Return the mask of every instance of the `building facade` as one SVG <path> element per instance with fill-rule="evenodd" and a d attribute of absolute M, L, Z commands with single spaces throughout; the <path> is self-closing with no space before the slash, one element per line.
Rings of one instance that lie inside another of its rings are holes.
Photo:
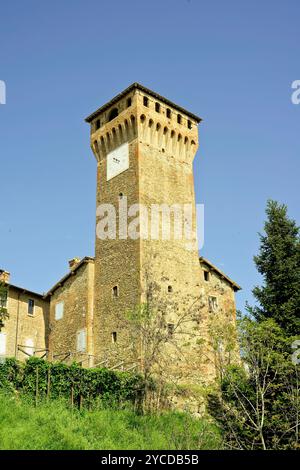
<path fill-rule="evenodd" d="M 10 315 L 1 334 L 3 338 L 0 354 L 22 357 L 21 347 L 30 343 L 33 353 L 38 354 L 44 348 L 48 358 L 68 362 L 77 361 L 88 367 L 103 364 L 111 367 L 136 365 L 141 368 L 146 354 L 143 340 L 138 340 L 126 319 L 128 313 L 146 304 L 163 317 L 162 329 L 166 329 L 166 337 L 165 356 L 169 358 L 168 368 L 173 377 L 199 382 L 215 377 L 214 355 L 209 335 L 210 321 L 218 313 L 235 325 L 235 293 L 240 287 L 206 259 L 199 258 L 196 231 L 196 211 L 193 172 L 193 162 L 198 146 L 198 126 L 200 118 L 139 84 L 135 83 L 86 118 L 91 128 L 91 147 L 97 162 L 97 208 L 95 257 L 71 260 L 69 273 L 44 295 L 33 294 L 9 284 L 7 307 Z M 30 298 L 35 304 L 36 314 L 33 318 L 28 312 Z M 20 294 L 22 300 L 19 307 L 14 298 Z M 133 349 L 131 342 L 139 343 Z"/>

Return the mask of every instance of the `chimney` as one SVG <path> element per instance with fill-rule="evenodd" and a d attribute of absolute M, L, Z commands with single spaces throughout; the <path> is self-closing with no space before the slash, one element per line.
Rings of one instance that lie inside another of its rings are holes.
<path fill-rule="evenodd" d="M 70 270 L 72 270 L 78 265 L 81 260 L 80 258 L 74 257 L 76 258 L 71 258 L 73 259 L 69 260 L 69 266 Z"/>
<path fill-rule="evenodd" d="M 8 284 L 10 281 L 10 273 L 4 270 L 0 269 L 0 282 L 3 282 Z"/>

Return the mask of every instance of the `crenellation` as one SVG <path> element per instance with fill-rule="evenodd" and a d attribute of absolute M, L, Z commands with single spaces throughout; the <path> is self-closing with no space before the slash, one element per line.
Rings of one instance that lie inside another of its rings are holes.
<path fill-rule="evenodd" d="M 48 359 L 66 362 L 79 361 L 86 368 L 101 363 L 114 367 L 123 362 L 135 360 L 138 368 L 143 367 L 143 345 L 141 339 L 134 345 L 139 357 L 135 357 L 129 344 L 132 339 L 132 330 L 124 322 L 126 314 L 150 299 L 154 312 L 163 311 L 164 325 L 173 341 L 164 348 L 164 356 L 168 361 L 169 379 L 184 382 L 207 383 L 216 377 L 215 357 L 210 332 L 210 324 L 214 321 L 224 321 L 228 324 L 235 324 L 235 292 L 241 288 L 205 258 L 199 257 L 196 240 L 196 208 L 193 175 L 193 161 L 199 144 L 197 127 L 201 119 L 183 108 L 141 85 L 135 83 L 90 115 L 86 120 L 91 126 L 90 145 L 97 162 L 96 225 L 101 218 L 101 207 L 111 205 L 116 211 L 116 237 L 98 237 L 96 226 L 95 257 L 73 258 L 69 263 L 69 272 L 58 281 L 46 295 L 39 295 L 9 284 L 8 272 L 0 270 L 0 278 L 9 286 L 7 306 L 10 316 L 0 334 L 0 356 L 14 355 L 23 360 L 27 356 L 17 348 L 24 341 L 34 354 L 43 349 Z M 168 238 L 163 231 L 162 208 L 169 210 L 169 227 L 174 227 L 177 207 L 190 206 L 192 237 L 188 241 L 181 233 Z M 150 228 L 150 236 L 128 237 L 128 230 L 119 230 L 123 216 L 118 211 L 122 203 L 127 205 L 125 214 L 130 222 L 137 215 L 133 209 L 146 210 L 148 224 L 154 217 L 156 226 Z M 178 336 L 176 326 L 180 318 L 189 313 Z"/>

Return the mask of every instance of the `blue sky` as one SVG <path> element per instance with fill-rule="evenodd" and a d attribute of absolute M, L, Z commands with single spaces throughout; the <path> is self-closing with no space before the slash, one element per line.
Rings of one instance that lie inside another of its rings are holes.
<path fill-rule="evenodd" d="M 221 1 L 183 0 L 121 1 L 71 0 L 44 2 L 31 0 L 1 2 L 0 19 L 0 79 L 7 83 L 7 105 L 0 105 L 1 214 L 0 219 L 0 266 L 12 272 L 12 283 L 38 291 L 45 291 L 67 271 L 67 260 L 75 256 L 93 255 L 95 220 L 95 161 L 89 147 L 89 127 L 83 120 L 86 116 L 134 81 L 138 81 L 201 116 L 204 120 L 200 127 L 200 146 L 195 162 L 196 201 L 205 204 L 205 245 L 201 252 L 242 286 L 244 290 L 236 296 L 238 307 L 242 308 L 247 299 L 251 300 L 251 289 L 260 279 L 251 260 L 258 249 L 258 232 L 262 230 L 265 205 L 269 197 L 288 204 L 290 216 L 299 221 L 299 140 L 300 107 L 291 103 L 291 82 L 300 78 L 298 45 L 300 5 L 298 1 Z"/>

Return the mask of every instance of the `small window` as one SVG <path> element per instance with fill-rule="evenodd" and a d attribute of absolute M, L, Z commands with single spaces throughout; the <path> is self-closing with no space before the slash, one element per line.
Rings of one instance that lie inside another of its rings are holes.
<path fill-rule="evenodd" d="M 174 292 L 173 291 L 173 289 L 171 285 L 169 285 L 168 288 L 168 293 Z"/>
<path fill-rule="evenodd" d="M 95 126 L 97 131 L 100 127 L 100 119 L 97 119 L 96 121 L 96 125 Z"/>
<path fill-rule="evenodd" d="M 160 111 L 160 105 L 157 101 L 155 104 L 155 111 L 159 113 Z"/>
<path fill-rule="evenodd" d="M 218 306 L 217 297 L 211 296 L 208 297 L 209 308 L 209 312 L 216 312 L 218 308 Z"/>
<path fill-rule="evenodd" d="M 192 123 L 189 119 L 187 122 L 189 130 L 190 129 L 192 129 Z"/>
<path fill-rule="evenodd" d="M 132 104 L 132 98 L 131 97 L 127 99 L 127 107 L 130 107 Z"/>
<path fill-rule="evenodd" d="M 118 116 L 118 110 L 117 108 L 113 108 L 110 112 L 108 118 L 108 122 L 112 120 Z"/>
<path fill-rule="evenodd" d="M 77 332 L 77 350 L 78 352 L 82 352 L 86 351 L 86 331 L 87 330 L 83 329 Z"/>
<path fill-rule="evenodd" d="M 64 302 L 60 302 L 55 305 L 55 320 L 59 320 L 63 318 L 64 310 Z"/>
<path fill-rule="evenodd" d="M 168 335 L 169 336 L 173 336 L 175 329 L 175 325 L 170 323 L 167 325 Z"/>
<path fill-rule="evenodd" d="M 168 107 L 166 110 L 166 114 L 167 118 L 171 118 L 171 111 Z"/>
<path fill-rule="evenodd" d="M 179 113 L 177 116 L 177 123 L 181 124 L 182 120 L 182 117 Z"/>
<path fill-rule="evenodd" d="M 35 303 L 33 299 L 29 299 L 28 302 L 28 315 L 33 315 L 34 313 L 34 311 Z"/>
<path fill-rule="evenodd" d="M 207 283 L 209 280 L 209 272 L 204 270 L 203 272 L 204 274 L 204 279 Z"/>
<path fill-rule="evenodd" d="M 117 342 L 117 331 L 116 333 L 115 331 L 111 333 L 112 342 L 113 344 Z"/>
<path fill-rule="evenodd" d="M 148 107 L 149 105 L 149 101 L 148 97 L 144 96 L 143 98 L 143 102 L 144 106 Z"/>
<path fill-rule="evenodd" d="M 119 291 L 118 286 L 114 286 L 112 290 L 113 294 L 113 297 L 116 298 L 119 296 Z"/>
<path fill-rule="evenodd" d="M 119 199 L 123 199 L 124 195 L 123 193 L 119 193 Z"/>

